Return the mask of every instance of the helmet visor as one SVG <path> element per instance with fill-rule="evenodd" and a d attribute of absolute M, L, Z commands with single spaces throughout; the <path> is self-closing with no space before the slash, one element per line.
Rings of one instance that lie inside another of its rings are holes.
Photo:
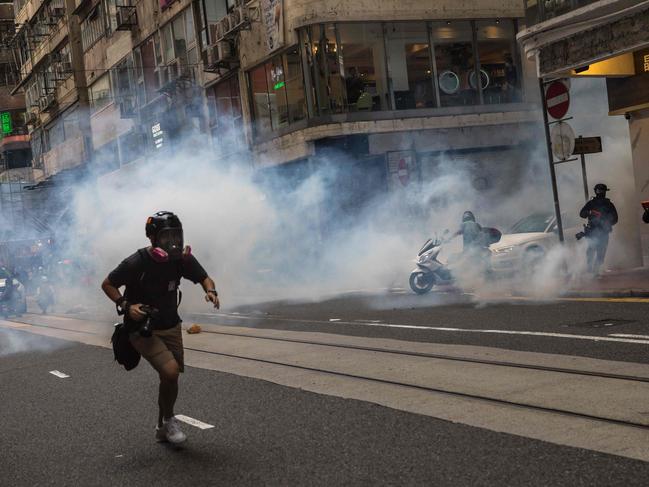
<path fill-rule="evenodd" d="M 182 228 L 162 228 L 156 238 L 156 246 L 161 248 L 168 254 L 170 258 L 180 258 L 182 255 L 182 251 L 184 246 L 183 237 L 183 232 Z"/>

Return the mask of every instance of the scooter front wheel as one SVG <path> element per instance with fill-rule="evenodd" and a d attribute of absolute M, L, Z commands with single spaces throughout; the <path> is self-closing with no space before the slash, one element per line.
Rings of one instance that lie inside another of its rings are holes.
<path fill-rule="evenodd" d="M 434 274 L 430 273 L 420 272 L 413 272 L 410 276 L 409 283 L 412 290 L 416 293 L 421 295 L 428 293 L 432 289 L 435 284 L 436 280 Z"/>

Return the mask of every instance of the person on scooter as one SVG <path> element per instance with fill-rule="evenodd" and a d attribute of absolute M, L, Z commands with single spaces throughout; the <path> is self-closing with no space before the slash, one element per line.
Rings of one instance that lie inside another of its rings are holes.
<path fill-rule="evenodd" d="M 476 222 L 476 218 L 472 211 L 467 210 L 463 214 L 460 228 L 456 234 L 456 236 L 462 235 L 463 241 L 463 254 L 465 261 L 470 263 L 477 268 L 483 268 L 485 272 L 489 269 L 490 257 L 489 245 L 482 226 Z"/>

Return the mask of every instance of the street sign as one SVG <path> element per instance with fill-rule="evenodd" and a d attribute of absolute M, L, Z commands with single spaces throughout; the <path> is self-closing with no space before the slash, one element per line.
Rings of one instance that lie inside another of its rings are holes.
<path fill-rule="evenodd" d="M 575 147 L 575 134 L 569 123 L 561 122 L 554 125 L 550 131 L 550 135 L 552 148 L 552 152 L 556 158 L 565 161 L 572 155 Z"/>
<path fill-rule="evenodd" d="M 583 137 L 579 136 L 575 141 L 575 147 L 572 155 L 602 153 L 602 144 L 601 137 Z"/>
<path fill-rule="evenodd" d="M 9 112 L 2 112 L 0 116 L 2 128 L 2 134 L 4 135 L 8 135 L 12 133 L 13 131 L 13 126 L 12 122 L 11 113 Z"/>
<path fill-rule="evenodd" d="M 413 151 L 407 150 L 405 151 L 392 151 L 387 153 L 388 172 L 390 176 L 390 185 L 391 189 L 397 189 L 407 187 L 412 180 L 414 175 L 413 171 L 416 171 L 416 158 Z"/>
<path fill-rule="evenodd" d="M 567 86 L 561 81 L 553 81 L 548 87 L 546 93 L 546 99 L 547 111 L 549 115 L 558 120 L 563 118 L 568 111 L 570 104 L 570 95 Z"/>

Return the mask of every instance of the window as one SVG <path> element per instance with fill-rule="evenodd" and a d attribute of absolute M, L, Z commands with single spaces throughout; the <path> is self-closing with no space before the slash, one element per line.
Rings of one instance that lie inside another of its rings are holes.
<path fill-rule="evenodd" d="M 201 27 L 201 39 L 203 46 L 211 45 L 215 43 L 217 39 L 216 32 L 216 24 L 228 14 L 228 5 L 226 0 L 200 0 L 199 11 L 199 16 L 201 20 L 200 29 Z"/>
<path fill-rule="evenodd" d="M 65 137 L 64 124 L 62 118 L 57 118 L 53 123 L 53 124 L 46 128 L 46 131 L 48 143 L 48 151 L 56 147 L 61 144 L 65 141 Z"/>
<path fill-rule="evenodd" d="M 479 103 L 479 96 L 477 87 L 473 49 L 473 33 L 471 23 L 467 21 L 450 21 L 448 22 L 434 22 L 432 28 L 432 34 L 435 44 L 435 55 L 441 106 L 472 105 Z"/>
<path fill-rule="evenodd" d="M 269 97 L 265 65 L 261 65 L 250 72 L 250 85 L 251 87 L 255 134 L 260 135 L 265 134 L 270 132 L 272 128 L 271 123 L 270 102 Z"/>
<path fill-rule="evenodd" d="M 386 25 L 386 45 L 389 71 L 396 110 L 404 109 L 427 108 L 435 106 L 435 98 L 432 71 L 432 64 L 428 34 L 428 29 L 426 23 L 403 22 Z"/>
<path fill-rule="evenodd" d="M 388 94 L 386 76 L 383 31 L 381 24 L 375 23 L 364 23 L 362 24 L 338 24 L 344 67 L 344 76 L 347 93 L 347 100 L 351 110 L 389 110 Z"/>
<path fill-rule="evenodd" d="M 310 50 L 309 60 L 311 71 L 311 77 L 314 83 L 318 109 L 319 114 L 340 113 L 346 111 L 347 102 L 345 94 L 345 86 L 340 69 L 339 49 L 335 26 L 332 24 L 328 25 L 322 24 L 313 26 L 308 31 Z"/>
<path fill-rule="evenodd" d="M 81 30 L 82 44 L 83 50 L 86 51 L 96 43 L 99 39 L 105 35 L 107 29 L 106 29 L 104 8 L 104 3 L 98 3 L 91 11 L 86 18 L 82 21 L 80 26 Z"/>
<path fill-rule="evenodd" d="M 519 79 L 517 66 L 514 60 L 515 44 L 515 30 L 513 21 L 505 19 L 492 21 L 476 21 L 477 30 L 478 52 L 483 79 L 483 101 L 488 104 L 520 101 Z"/>
<path fill-rule="evenodd" d="M 255 120 L 255 134 L 262 134 L 285 127 L 300 120 L 306 118 L 306 107 L 302 68 L 298 50 L 295 48 L 285 54 L 273 58 L 268 62 L 256 68 L 249 73 L 253 97 L 253 112 Z"/>
<path fill-rule="evenodd" d="M 134 91 L 133 86 L 134 84 L 133 79 L 134 69 L 132 55 L 129 55 L 115 66 L 111 71 L 112 81 L 112 89 L 114 96 L 114 101 L 119 104 L 129 104 L 135 105 L 133 99 Z"/>
<path fill-rule="evenodd" d="M 291 124 L 307 117 L 306 109 L 305 88 L 304 87 L 302 67 L 298 48 L 295 48 L 288 52 L 284 57 L 285 68 L 284 68 L 287 99 L 288 117 Z"/>
<path fill-rule="evenodd" d="M 111 97 L 110 78 L 108 74 L 104 74 L 95 81 L 89 88 L 89 93 L 91 113 L 93 113 L 108 105 L 111 101 Z"/>
<path fill-rule="evenodd" d="M 244 144 L 244 138 L 242 118 L 241 103 L 238 79 L 235 75 L 226 80 L 218 83 L 208 92 L 209 124 L 213 139 L 219 152 L 231 152 L 242 148 Z"/>
<path fill-rule="evenodd" d="M 169 23 L 161 29 L 161 34 L 163 46 L 163 62 L 168 63 L 175 58 L 174 51 L 174 41 L 172 29 L 172 23 Z"/>
<path fill-rule="evenodd" d="M 275 130 L 288 125 L 288 112 L 286 92 L 286 84 L 284 74 L 284 68 L 281 57 L 276 57 L 266 64 L 266 71 L 269 99 L 272 127 Z"/>

